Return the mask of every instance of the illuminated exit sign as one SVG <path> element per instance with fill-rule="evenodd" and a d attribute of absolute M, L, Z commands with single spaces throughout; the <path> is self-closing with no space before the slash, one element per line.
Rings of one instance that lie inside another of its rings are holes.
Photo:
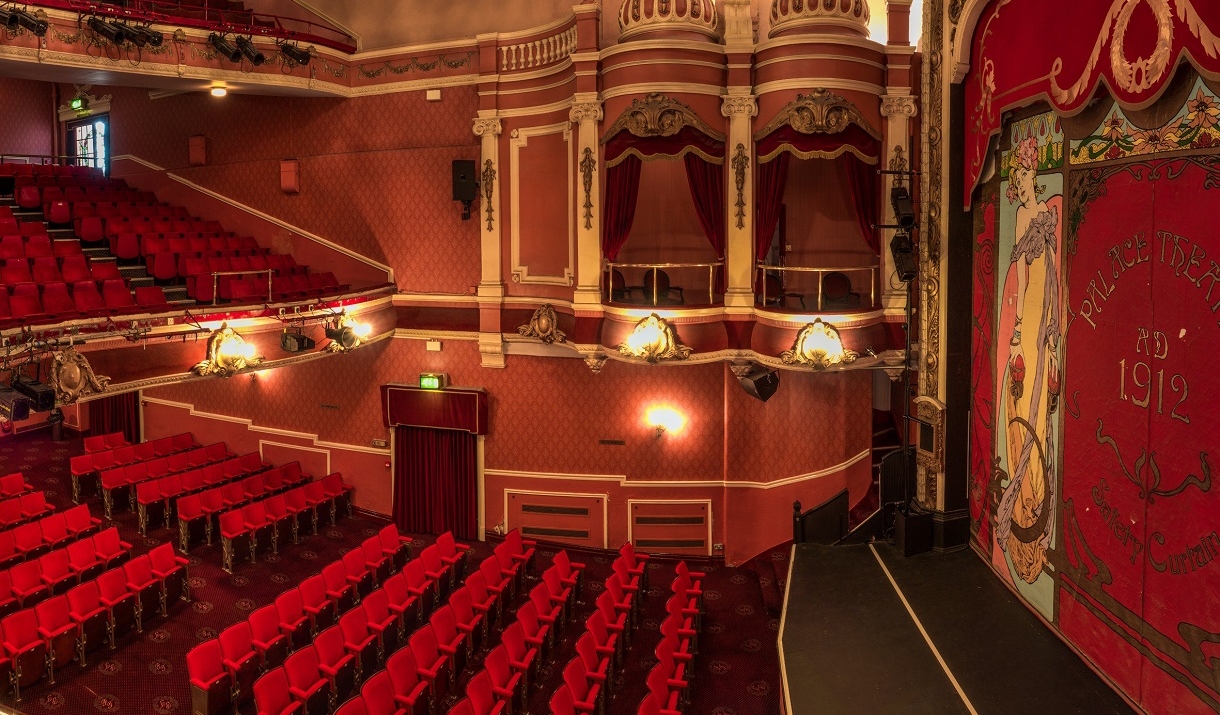
<path fill-rule="evenodd" d="M 443 389 L 447 383 L 447 378 L 445 374 L 441 373 L 420 373 L 419 386 L 422 389 Z"/>

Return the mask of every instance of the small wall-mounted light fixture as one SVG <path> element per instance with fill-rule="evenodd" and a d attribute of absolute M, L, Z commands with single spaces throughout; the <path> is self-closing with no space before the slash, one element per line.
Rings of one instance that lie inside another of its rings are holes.
<path fill-rule="evenodd" d="M 213 332 L 207 341 L 206 358 L 192 368 L 192 372 L 201 376 L 216 375 L 228 377 L 241 370 L 261 363 L 263 358 L 257 355 L 255 346 L 247 342 L 225 322 Z"/>
<path fill-rule="evenodd" d="M 850 363 L 857 359 L 858 354 L 851 350 L 845 349 L 838 330 L 832 325 L 817 318 L 814 322 L 805 326 L 798 334 L 791 349 L 781 353 L 781 360 L 786 364 L 806 365 L 818 370 L 824 370 L 832 365 Z"/>
<path fill-rule="evenodd" d="M 372 334 L 372 325 L 360 322 L 349 314 L 344 314 L 333 326 L 325 328 L 325 335 L 331 341 L 324 349 L 329 352 L 345 352 L 360 346 Z"/>
<path fill-rule="evenodd" d="M 222 82 L 216 82 L 211 87 L 210 92 L 213 97 L 223 97 L 227 95 L 227 86 Z"/>
<path fill-rule="evenodd" d="M 646 411 L 646 423 L 655 429 L 657 439 L 667 432 L 674 434 L 681 432 L 686 423 L 686 417 L 671 406 L 653 406 Z"/>
<path fill-rule="evenodd" d="M 627 356 L 643 358 L 652 363 L 662 360 L 685 359 L 691 354 L 691 348 L 681 344 L 673 326 L 654 312 L 639 321 L 632 331 L 618 347 L 620 353 Z"/>

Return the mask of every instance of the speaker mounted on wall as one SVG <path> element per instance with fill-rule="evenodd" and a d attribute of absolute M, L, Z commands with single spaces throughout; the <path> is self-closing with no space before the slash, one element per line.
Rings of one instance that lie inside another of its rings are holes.
<path fill-rule="evenodd" d="M 779 371 L 771 370 L 762 365 L 755 363 L 746 371 L 738 376 L 739 382 L 745 391 L 755 398 L 765 402 L 771 398 L 779 387 Z"/>
<path fill-rule="evenodd" d="M 452 161 L 452 192 L 454 201 L 460 201 L 463 207 L 462 220 L 469 220 L 471 216 L 471 205 L 478 195 L 479 184 L 476 173 L 476 165 L 474 160 L 456 159 Z"/>

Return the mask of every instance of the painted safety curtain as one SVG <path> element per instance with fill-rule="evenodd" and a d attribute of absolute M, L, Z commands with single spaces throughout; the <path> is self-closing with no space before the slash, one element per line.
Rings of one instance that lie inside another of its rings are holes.
<path fill-rule="evenodd" d="M 633 223 L 638 194 L 642 162 L 636 155 L 628 155 L 619 163 L 606 169 L 606 185 L 604 205 L 603 227 L 601 241 L 602 253 L 605 258 L 612 262 L 616 260 L 619 252 L 627 240 Z"/>
<path fill-rule="evenodd" d="M 458 539 L 477 539 L 477 491 L 476 436 L 464 430 L 448 430 L 400 426 L 395 428 L 393 519 L 400 529 L 407 532 L 441 533 L 451 530 Z"/>
<path fill-rule="evenodd" d="M 836 159 L 842 183 L 848 188 L 857 221 L 863 238 L 872 251 L 880 255 L 880 242 L 876 225 L 879 221 L 878 175 L 876 166 L 866 164 L 853 155 L 845 152 Z"/>
<path fill-rule="evenodd" d="M 769 253 L 773 237 L 779 221 L 788 171 L 790 156 L 789 152 L 781 152 L 770 161 L 759 164 L 757 175 L 756 200 L 756 261 L 764 261 Z"/>
<path fill-rule="evenodd" d="M 127 442 L 133 444 L 140 441 L 140 409 L 138 392 L 129 392 L 109 397 L 88 401 L 90 433 L 94 435 L 101 435 L 122 431 Z"/>
<path fill-rule="evenodd" d="M 723 165 L 711 163 L 692 153 L 688 153 L 683 156 L 689 188 L 700 224 L 719 261 L 724 262 L 726 239 L 724 187 Z M 715 293 L 724 293 L 724 271 L 722 266 L 715 271 Z"/>

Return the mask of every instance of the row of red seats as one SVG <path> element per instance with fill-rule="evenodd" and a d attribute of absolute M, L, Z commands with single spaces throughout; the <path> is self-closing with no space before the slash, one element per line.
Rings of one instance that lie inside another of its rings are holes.
<path fill-rule="evenodd" d="M 52 240 L 47 233 L 14 235 L 0 229 L 0 233 L 6 234 L 0 239 L 0 258 L 6 259 L 46 257 L 58 257 L 83 254 L 83 249 L 79 242 L 68 240 Z"/>
<path fill-rule="evenodd" d="M 88 580 L 83 578 L 64 595 L 55 595 L 5 617 L 0 623 L 5 656 L 0 657 L 0 674 L 7 674 L 16 702 L 21 700 L 20 689 L 35 684 L 46 672 L 54 682 L 54 669 L 64 667 L 77 659 L 84 668 L 86 653 L 101 646 L 108 636 L 111 650 L 115 647 L 116 636 L 129 630 L 133 624 L 141 632 L 146 617 L 154 613 L 159 602 L 162 617 L 167 616 L 169 601 L 189 600 L 189 585 L 185 560 L 174 553 L 170 544 L 166 543 L 141 556 L 126 561 L 127 553 L 99 560 L 93 568 L 108 568 L 117 561 L 122 568 L 112 568 Z"/>
<path fill-rule="evenodd" d="M 135 220 L 164 221 L 192 220 L 190 213 L 184 206 L 173 206 L 154 200 L 147 201 L 78 201 L 72 204 L 72 222 L 79 222 L 77 226 L 78 232 L 86 221 L 96 220 L 96 226 L 101 227 L 103 220 L 107 223 L 117 221 L 116 228 L 122 225 L 122 221 Z M 213 221 L 206 224 L 211 226 Z"/>
<path fill-rule="evenodd" d="M 299 540 L 300 519 L 306 515 L 310 516 L 313 534 L 317 533 L 318 518 L 317 509 L 324 505 L 329 506 L 331 526 L 335 524 L 339 501 L 346 501 L 347 511 L 351 514 L 351 486 L 343 482 L 341 474 L 334 472 L 318 482 L 309 481 L 309 475 L 303 475 L 307 484 L 284 493 L 265 496 L 256 490 L 266 487 L 255 484 L 247 486 L 248 480 L 241 485 L 242 493 L 231 490 L 231 494 L 222 493 L 221 498 L 227 510 L 218 514 L 218 525 L 221 538 L 224 570 L 232 573 L 237 543 L 242 539 L 248 544 L 251 563 L 256 563 L 257 551 L 262 547 L 270 546 L 273 554 L 278 554 L 279 543 L 286 537 L 288 530 L 281 531 L 281 523 L 290 526 L 294 544 Z"/>
<path fill-rule="evenodd" d="M 223 442 L 189 450 L 189 451 L 115 467 L 100 472 L 98 480 L 107 518 L 111 518 L 115 503 L 126 501 L 132 512 L 136 511 L 135 485 L 144 481 L 182 473 L 192 470 L 204 470 L 213 465 L 220 467 L 203 473 L 204 482 L 209 478 L 218 478 L 218 483 L 265 468 L 257 453 L 237 457 L 228 451 Z M 121 499 L 125 492 L 127 500 Z"/>
<path fill-rule="evenodd" d="M 204 302 L 212 301 L 214 297 L 229 298 L 230 283 L 239 279 L 235 276 L 219 276 L 213 277 L 212 273 L 273 270 L 277 277 L 300 274 L 305 274 L 307 267 L 297 265 L 294 258 L 289 254 L 270 254 L 263 256 L 249 256 L 188 257 L 184 259 L 180 275 L 184 277 L 188 296 Z M 264 291 L 266 287 L 266 275 L 259 272 L 253 280 L 262 280 Z"/>
<path fill-rule="evenodd" d="M 230 499 L 236 499 L 232 504 L 238 505 L 266 494 L 277 493 L 300 482 L 309 480 L 311 476 L 300 472 L 299 467 L 288 472 L 291 476 L 287 482 L 281 469 L 262 463 L 263 472 L 253 473 L 243 464 L 243 469 L 249 476 L 208 489 L 204 482 L 203 468 L 198 468 L 140 482 L 135 484 L 140 534 L 145 534 L 150 523 L 155 522 L 169 526 L 175 517 L 177 500 L 188 495 L 208 500 L 210 505 L 215 499 L 225 506 L 230 506 Z M 247 454 L 249 465 L 254 461 Z"/>
<path fill-rule="evenodd" d="M 100 566 L 108 568 L 116 562 L 122 563 L 132 546 L 121 540 L 116 527 L 112 527 L 73 544 L 86 544 L 89 548 L 82 547 L 57 549 L 46 553 L 33 560 L 22 562 L 0 572 L 0 611 L 28 608 L 52 595 L 60 594 L 72 585 L 72 579 L 79 583 L 81 574 L 89 574 Z"/>
<path fill-rule="evenodd" d="M 58 186 L 39 187 L 34 181 L 18 177 L 14 181 L 16 202 L 19 208 L 30 210 L 41 209 L 44 203 L 61 202 L 67 204 L 72 202 L 63 193 L 72 189 L 62 189 Z M 129 203 L 146 202 L 156 200 L 151 194 L 137 190 L 107 186 L 91 185 L 83 188 L 79 203 Z M 50 200 L 44 200 L 44 194 L 50 194 Z"/>
<path fill-rule="evenodd" d="M 90 178 L 98 180 L 105 179 L 101 169 L 87 166 L 52 164 L 34 164 L 23 162 L 2 162 L 0 166 L 0 176 L 74 176 L 80 178 Z"/>
<path fill-rule="evenodd" d="M 17 219 L 8 206 L 0 206 L 0 234 L 7 235 L 39 235 L 48 233 L 46 226 L 42 221 L 22 221 Z"/>
<path fill-rule="evenodd" d="M 100 293 L 94 280 L 73 283 L 71 293 L 67 283 L 47 283 L 40 288 L 37 283 L 25 283 L 14 286 L 11 299 L 6 291 L 0 290 L 0 321 L 10 320 L 23 324 L 31 322 L 54 322 L 79 318 L 122 314 L 165 309 L 169 305 L 162 289 L 156 286 L 137 287 L 135 296 L 120 278 L 102 281 L 102 289 Z"/>
<path fill-rule="evenodd" d="M 32 487 L 25 481 L 25 476 L 19 472 L 15 472 L 10 474 L 0 477 L 0 498 L 7 498 L 20 496 L 26 492 L 32 491 Z"/>
<path fill-rule="evenodd" d="M 140 233 L 132 231 L 125 231 L 108 235 L 106 239 L 113 254 L 122 259 L 131 259 L 144 258 L 147 265 L 150 258 L 157 253 L 173 253 L 169 248 L 169 240 L 178 241 L 183 254 L 194 258 L 202 254 L 230 256 L 267 255 L 270 249 L 260 247 L 252 237 L 242 237 L 231 235 L 190 235 L 185 233 L 157 232 Z M 192 243 L 201 248 L 194 252 L 190 247 Z"/>
<path fill-rule="evenodd" d="M 62 547 L 73 541 L 89 535 L 100 528 L 101 520 L 92 517 L 87 505 L 79 505 L 63 512 L 53 513 L 0 532 L 0 569 L 7 568 L 20 562 L 40 555 L 52 549 Z"/>
<path fill-rule="evenodd" d="M 248 620 L 225 629 L 218 638 L 199 645 L 187 654 L 188 671 L 191 681 L 193 712 L 203 715 L 218 715 L 251 698 L 253 681 L 258 674 L 280 666 L 290 650 L 303 650 L 312 638 L 325 649 L 336 644 L 335 636 L 341 627 L 334 625 L 338 614 L 351 612 L 358 595 L 356 587 L 365 571 L 360 549 L 356 551 L 359 568 L 349 580 L 342 561 L 333 562 L 323 569 L 323 573 L 306 579 L 300 586 L 281 593 L 273 604 L 254 611 Z M 411 540 L 398 534 L 396 527 L 389 525 L 381 530 L 375 540 L 389 545 L 384 553 L 379 549 L 378 553 L 397 564 L 409 560 Z M 337 641 L 338 658 L 334 659 L 335 670 L 348 672 L 354 682 L 359 664 L 354 658 L 344 658 L 344 641 L 341 635 Z M 386 606 L 402 613 L 413 608 L 414 599 L 402 591 L 397 605 L 390 607 L 387 593 Z M 324 656 L 324 662 L 333 662 Z"/>
<path fill-rule="evenodd" d="M 0 275 L 3 279 L 0 283 L 11 285 L 27 282 L 47 283 L 52 282 L 63 282 L 72 283 L 88 280 L 98 281 L 123 278 L 114 260 L 93 260 L 81 254 L 69 254 L 60 256 L 16 257 L 4 257 L 4 272 Z"/>
<path fill-rule="evenodd" d="M 124 447 L 129 446 L 124 433 L 120 431 L 99 435 L 86 436 L 83 441 L 84 451 L 89 455 L 103 451 L 114 450 Z M 173 451 L 178 451 L 173 442 L 177 437 L 165 438 L 169 441 L 167 454 Z M 160 440 L 156 442 L 150 442 L 155 449 Z M 181 433 L 189 437 L 191 433 Z M 190 443 L 194 444 L 192 438 Z"/>
<path fill-rule="evenodd" d="M 657 661 L 646 679 L 649 693 L 641 703 L 638 711 L 639 715 L 678 715 L 689 700 L 687 674 L 694 671 L 693 660 L 697 652 L 698 620 L 702 611 L 700 581 L 704 574 L 688 571 L 685 562 L 679 562 L 674 581 L 671 585 L 672 595 L 666 605 L 667 615 L 660 628 L 662 639 L 654 651 Z"/>
<path fill-rule="evenodd" d="M 0 500 L 0 527 L 5 529 L 14 527 L 24 523 L 38 519 L 53 511 L 54 507 L 48 504 L 42 491 L 33 491 L 11 498 Z"/>
<path fill-rule="evenodd" d="M 315 617 L 307 598 L 318 604 L 318 595 L 331 595 L 328 611 L 342 611 L 342 604 L 361 595 L 359 606 L 342 614 L 336 630 L 318 615 L 320 632 L 314 642 L 317 659 L 338 676 L 346 671 L 351 677 L 335 677 L 314 664 L 314 659 L 300 649 L 286 659 L 283 667 L 272 667 L 254 684 L 254 697 L 258 711 L 276 715 L 300 709 L 312 713 L 327 700 L 333 703 L 351 694 L 357 681 L 364 680 L 360 699 L 376 705 L 376 713 L 396 713 L 398 696 L 410 700 L 412 708 L 427 713 L 434 695 L 438 702 L 447 686 L 451 688 L 455 671 L 447 666 L 454 656 L 465 660 L 473 651 L 471 636 L 482 633 L 493 596 L 484 591 L 480 612 L 466 587 L 453 592 L 448 602 L 431 613 L 426 624 L 412 632 L 408 647 L 398 649 L 407 639 L 407 614 L 419 612 L 419 598 L 407 585 L 406 570 L 386 576 L 393 563 L 393 554 L 372 554 L 374 560 L 369 560 L 371 538 L 358 550 L 349 551 L 343 558 L 348 580 L 336 591 L 318 592 L 320 586 L 308 587 L 303 583 L 298 596 L 286 592 L 275 602 L 282 630 L 292 627 L 299 612 L 304 618 L 297 622 L 303 626 Z M 451 563 L 464 565 L 465 547 L 457 547 L 450 534 L 446 534 L 426 550 L 439 564 L 443 543 L 449 546 Z M 443 573 L 434 572 L 438 579 L 429 581 L 427 588 L 434 592 L 447 580 Z M 374 589 L 368 586 L 376 574 L 381 574 L 382 587 Z M 419 559 L 407 562 L 407 566 L 428 560 L 422 552 Z M 384 662 L 386 669 L 372 672 Z"/>
<path fill-rule="evenodd" d="M 85 177 L 66 174 L 62 175 L 41 176 L 13 175 L 14 186 L 21 186 L 32 185 L 43 188 L 78 189 L 82 195 L 85 188 L 117 188 L 111 180 L 95 177 Z"/>

